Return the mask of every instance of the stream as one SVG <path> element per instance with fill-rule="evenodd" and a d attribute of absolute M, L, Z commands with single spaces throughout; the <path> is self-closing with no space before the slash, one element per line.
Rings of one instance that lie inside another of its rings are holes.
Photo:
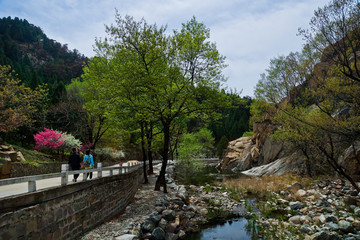
<path fill-rule="evenodd" d="M 227 221 L 227 222 L 223 224 L 219 224 L 202 230 L 201 232 L 195 233 L 185 238 L 185 240 L 241 240 L 251 240 L 251 232 L 248 231 L 246 226 L 247 226 L 248 221 L 244 218 L 241 218 L 230 221 Z"/>
<path fill-rule="evenodd" d="M 185 240 L 252 240 L 252 230 L 248 230 L 253 228 L 249 227 L 250 224 L 246 218 L 240 217 L 241 218 L 232 219 L 225 222 L 209 226 L 201 230 L 200 232 L 194 233 L 186 237 Z M 240 178 L 244 176 L 232 173 L 220 173 L 212 166 L 207 166 L 207 170 L 206 175 L 208 180 L 222 181 L 225 178 Z M 247 203 L 255 207 L 255 199 L 247 199 Z"/>

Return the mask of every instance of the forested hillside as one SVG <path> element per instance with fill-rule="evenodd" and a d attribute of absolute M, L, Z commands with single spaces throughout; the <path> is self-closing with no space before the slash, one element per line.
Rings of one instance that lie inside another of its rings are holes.
<path fill-rule="evenodd" d="M 165 76 L 171 68 L 168 62 L 173 58 L 163 59 L 157 71 L 160 75 L 155 75 L 144 83 L 124 85 L 125 80 L 134 83 L 145 76 L 132 76 L 139 66 L 136 59 L 129 59 L 128 56 L 116 55 L 114 62 L 100 55 L 88 60 L 76 50 L 69 50 L 67 46 L 48 38 L 40 28 L 23 19 L 7 17 L 0 19 L 0 107 L 1 122 L 0 127 L 0 138 L 8 142 L 31 147 L 37 146 L 33 138 L 37 134 L 49 134 L 59 142 L 61 133 L 73 142 L 56 150 L 67 151 L 70 146 L 104 149 L 110 153 L 112 148 L 124 150 L 129 158 L 159 157 L 163 152 L 161 145 L 163 144 L 163 124 L 160 119 L 153 119 L 146 116 L 142 105 L 133 106 L 132 98 L 126 99 L 131 92 L 137 93 L 140 88 L 144 98 L 149 98 L 147 102 L 166 97 L 162 90 L 172 84 L 171 79 L 174 75 Z M 198 106 L 194 115 L 193 110 L 182 112 L 185 105 L 177 103 L 164 112 L 174 113 L 177 106 L 180 112 L 170 117 L 169 133 L 169 155 L 175 157 L 183 135 L 188 134 L 197 134 L 210 143 L 203 156 L 215 156 L 215 147 L 222 140 L 219 156 L 228 141 L 241 136 L 245 132 L 249 130 L 250 98 L 243 98 L 236 92 L 220 89 L 218 83 L 209 87 L 206 79 L 199 85 L 187 82 L 176 85 L 176 87 L 189 84 L 193 90 L 192 94 L 179 95 L 175 101 L 192 101 L 188 108 Z M 141 46 L 151 47 L 145 34 L 144 39 L 139 39 Z M 200 24 L 202 28 L 198 34 L 206 35 L 209 30 Z M 215 58 L 208 61 L 219 61 L 219 70 L 222 66 L 223 56 L 219 60 Z M 163 81 L 157 90 L 153 87 L 159 79 Z M 114 81 L 109 85 L 98 85 L 109 80 Z M 219 101 L 211 103 L 212 99 L 216 94 Z M 145 92 L 146 86 L 157 91 Z M 146 52 L 145 61 L 152 56 Z M 167 37 L 163 34 L 164 42 L 168 42 Z M 216 73 L 219 77 L 216 81 L 222 78 L 221 73 Z M 120 106 L 115 105 L 120 98 Z M 134 121 L 138 117 L 142 118 L 138 122 Z M 102 95 L 107 89 L 111 92 Z M 156 37 L 156 32 L 149 37 Z M 155 46 L 162 43 L 155 41 Z M 162 104 L 155 111 L 166 105 Z M 23 105 L 25 98 L 28 104 Z M 139 32 L 147 30 L 139 28 Z M 166 53 L 167 49 L 161 49 Z M 111 63 L 113 68 L 109 69 Z M 191 88 L 180 88 L 180 90 Z M 129 107 L 134 107 L 128 111 Z"/>
<path fill-rule="evenodd" d="M 0 20 L 0 65 L 9 65 L 15 70 L 22 82 L 27 86 L 33 89 L 42 83 L 46 83 L 50 91 L 49 96 L 54 102 L 64 90 L 65 85 L 70 83 L 71 79 L 81 76 L 83 64 L 87 58 L 76 50 L 69 50 L 66 44 L 64 45 L 54 40 L 48 38 L 41 28 L 29 23 L 27 20 L 17 18 L 5 17 Z"/>

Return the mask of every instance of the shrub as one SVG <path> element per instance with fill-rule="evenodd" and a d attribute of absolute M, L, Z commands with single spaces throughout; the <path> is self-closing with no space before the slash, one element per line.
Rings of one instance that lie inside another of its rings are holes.
<path fill-rule="evenodd" d="M 104 161 L 118 161 L 119 159 L 124 157 L 124 153 L 121 151 L 111 148 L 97 148 L 99 149 L 95 149 L 94 152 L 96 155 L 97 161 L 103 162 Z"/>
<path fill-rule="evenodd" d="M 56 149 L 60 147 L 66 143 L 61 139 L 63 138 L 63 134 L 55 130 L 44 128 L 44 131 L 38 133 L 34 135 L 35 145 L 34 149 L 39 151 L 43 150 Z"/>

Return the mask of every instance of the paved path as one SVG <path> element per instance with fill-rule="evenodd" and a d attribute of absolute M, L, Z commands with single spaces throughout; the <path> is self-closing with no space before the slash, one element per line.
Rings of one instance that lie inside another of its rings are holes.
<path fill-rule="evenodd" d="M 8 185 L 0 186 L 0 199 L 14 195 L 26 193 L 28 192 L 28 182 L 23 182 L 25 183 L 20 183 Z M 36 189 L 39 190 L 62 185 L 61 184 L 61 179 L 62 178 L 58 177 L 56 178 L 52 178 L 41 180 L 37 180 L 36 183 Z M 72 180 L 74 175 L 70 174 L 68 178 L 68 184 L 73 184 Z M 108 176 L 110 175 L 110 171 L 105 171 L 103 170 L 102 174 L 103 178 L 104 176 Z M 81 182 L 83 179 L 83 174 L 80 174 L 78 178 L 78 182 Z M 93 172 L 93 179 L 98 177 L 97 176 L 97 171 Z M 114 170 L 114 174 L 118 174 L 118 170 Z"/>

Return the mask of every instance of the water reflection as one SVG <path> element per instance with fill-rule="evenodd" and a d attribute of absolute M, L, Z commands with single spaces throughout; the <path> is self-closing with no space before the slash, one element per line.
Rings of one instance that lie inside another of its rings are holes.
<path fill-rule="evenodd" d="M 235 220 L 237 221 L 230 221 L 223 224 L 216 225 L 216 226 L 205 229 L 198 233 L 193 234 L 185 238 L 185 240 L 251 240 L 251 232 L 246 228 L 247 224 L 247 220 L 243 218 L 239 219 Z"/>

